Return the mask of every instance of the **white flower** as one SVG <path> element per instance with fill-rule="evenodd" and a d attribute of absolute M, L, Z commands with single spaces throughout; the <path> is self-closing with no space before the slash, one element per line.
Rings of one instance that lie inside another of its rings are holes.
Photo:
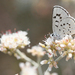
<path fill-rule="evenodd" d="M 19 74 L 14 74 L 17 75 Z"/>
<path fill-rule="evenodd" d="M 25 46 L 30 44 L 29 38 L 25 35 L 27 35 L 27 32 L 23 31 L 19 31 L 14 33 L 3 34 L 0 39 L 1 43 L 0 44 L 0 51 L 4 51 L 4 49 L 6 49 L 9 50 L 7 49 L 11 50 L 15 50 L 19 48 L 24 48 Z"/>
<path fill-rule="evenodd" d="M 67 40 L 69 36 L 70 35 L 66 35 L 63 39 L 63 40 Z"/>
<path fill-rule="evenodd" d="M 18 31 L 18 33 L 21 37 L 21 35 L 24 36 L 22 35 L 26 36 L 28 33 L 25 31 Z"/>
<path fill-rule="evenodd" d="M 46 72 L 45 70 L 44 75 L 59 75 L 56 73 L 49 73 L 47 70 Z"/>
<path fill-rule="evenodd" d="M 52 69 L 53 65 L 51 64 L 49 64 L 48 69 L 50 72 Z"/>
<path fill-rule="evenodd" d="M 45 70 L 44 75 L 50 75 L 50 74 L 47 70 L 46 72 Z"/>
<path fill-rule="evenodd" d="M 68 55 L 66 59 L 67 62 L 71 57 L 72 59 L 72 53 L 68 53 Z"/>
<path fill-rule="evenodd" d="M 36 67 L 34 66 L 30 66 L 32 65 L 28 62 L 27 61 L 24 65 L 24 63 L 20 63 L 19 65 L 21 69 L 21 71 L 20 75 L 37 75 Z"/>
<path fill-rule="evenodd" d="M 62 48 L 66 46 L 65 44 L 60 44 L 60 48 L 61 46 Z"/>
<path fill-rule="evenodd" d="M 53 73 L 50 75 L 59 75 L 57 73 Z"/>
<path fill-rule="evenodd" d="M 56 49 L 60 51 L 61 49 L 61 47 L 56 47 Z"/>
<path fill-rule="evenodd" d="M 61 40 L 72 40 L 73 39 L 71 35 L 67 35 Z"/>
<path fill-rule="evenodd" d="M 58 62 L 52 61 L 49 63 L 48 70 L 49 71 L 51 71 L 54 65 L 55 68 L 58 68 L 57 63 Z"/>
<path fill-rule="evenodd" d="M 47 60 L 44 60 L 39 63 L 42 65 L 47 64 Z"/>
<path fill-rule="evenodd" d="M 45 47 L 45 45 L 41 43 L 38 44 L 42 47 Z"/>
<path fill-rule="evenodd" d="M 37 55 L 38 56 L 44 56 L 45 54 L 45 52 L 43 48 L 39 46 L 34 46 L 30 49 L 27 49 L 28 54 L 29 53 L 32 53 L 33 56 Z"/>
<path fill-rule="evenodd" d="M 54 40 L 54 39 L 50 37 L 48 38 L 44 41 L 46 45 L 51 45 Z"/>
<path fill-rule="evenodd" d="M 60 43 L 60 41 L 59 40 L 55 40 L 55 43 Z"/>
<path fill-rule="evenodd" d="M 71 47 L 73 45 L 70 43 L 68 43 L 68 46 Z"/>
<path fill-rule="evenodd" d="M 46 50 L 49 52 L 47 54 L 49 58 L 53 57 L 53 53 L 51 49 Z"/>

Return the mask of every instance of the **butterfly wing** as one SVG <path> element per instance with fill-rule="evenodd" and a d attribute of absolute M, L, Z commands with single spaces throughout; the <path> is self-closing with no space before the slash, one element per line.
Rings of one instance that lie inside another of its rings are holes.
<path fill-rule="evenodd" d="M 59 34 L 58 31 L 60 21 L 61 21 L 65 18 L 69 16 L 70 16 L 67 10 L 62 7 L 58 5 L 55 5 L 53 11 L 53 26 L 52 24 L 53 32 L 56 36 L 57 35 Z"/>
<path fill-rule="evenodd" d="M 68 17 L 64 18 L 61 22 L 60 20 L 59 26 L 57 30 L 59 36 L 61 36 L 61 38 L 65 36 L 66 35 L 71 35 L 75 34 L 75 19 L 71 17 Z"/>

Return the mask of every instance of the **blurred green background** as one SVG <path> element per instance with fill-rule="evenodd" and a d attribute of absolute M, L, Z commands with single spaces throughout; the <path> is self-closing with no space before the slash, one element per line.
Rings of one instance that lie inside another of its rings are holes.
<path fill-rule="evenodd" d="M 71 15 L 71 16 L 75 17 L 75 0 L 0 0 L 0 32 L 5 32 L 5 31 L 10 29 L 13 33 L 15 27 L 17 31 L 18 30 L 22 30 L 27 31 L 25 30 L 29 29 L 28 33 L 28 37 L 29 37 L 31 42 L 31 46 L 36 45 L 44 39 L 44 35 L 48 34 L 49 32 L 52 33 L 52 10 L 54 5 L 60 5 L 66 9 L 68 10 Z M 0 75 L 15 75 L 13 74 L 18 73 L 20 72 L 19 65 L 18 67 L 19 62 L 20 62 L 22 61 L 17 61 L 15 57 L 14 56 L 10 56 L 6 54 L 4 54 L 0 52 Z M 60 59 L 58 66 L 60 67 L 57 69 L 53 68 L 53 72 L 57 72 L 60 75 L 75 75 L 75 65 L 73 60 L 72 59 L 67 62 L 66 62 L 64 58 L 61 61 Z M 33 57 L 30 55 L 32 54 L 27 54 L 26 52 L 26 48 L 22 50 L 20 50 L 24 52 L 30 57 L 31 57 L 33 58 L 32 59 L 36 61 L 36 57 Z M 47 66 L 47 65 L 43 66 L 42 67 L 44 72 L 46 70 Z M 44 59 L 47 57 L 42 58 Z"/>

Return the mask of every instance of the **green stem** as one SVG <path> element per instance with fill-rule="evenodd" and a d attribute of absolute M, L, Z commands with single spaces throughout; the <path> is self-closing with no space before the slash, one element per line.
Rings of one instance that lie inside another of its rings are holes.
<path fill-rule="evenodd" d="M 43 75 L 42 69 L 40 63 L 41 59 L 42 58 L 38 56 L 37 58 L 37 62 L 39 65 L 38 69 L 39 75 Z"/>
<path fill-rule="evenodd" d="M 57 62 L 63 58 L 63 56 L 61 54 L 55 61 Z"/>
<path fill-rule="evenodd" d="M 24 53 L 17 49 L 16 52 L 20 57 L 22 59 L 26 61 L 30 62 L 37 67 L 39 66 L 37 63 L 25 55 Z"/>
<path fill-rule="evenodd" d="M 63 58 L 65 55 L 66 57 L 66 53 L 68 52 L 64 53 L 58 57 L 58 58 L 54 61 L 57 62 Z M 50 71 L 48 69 L 45 71 Z"/>
<path fill-rule="evenodd" d="M 55 60 L 57 62 L 63 58 L 65 55 L 66 57 L 67 52 L 68 51 L 65 52 L 61 55 Z"/>

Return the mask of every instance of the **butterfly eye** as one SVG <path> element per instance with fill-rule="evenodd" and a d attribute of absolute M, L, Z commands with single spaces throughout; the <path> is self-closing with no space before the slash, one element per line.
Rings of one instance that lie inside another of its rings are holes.
<path fill-rule="evenodd" d="M 51 35 L 54 36 L 54 34 Z"/>
<path fill-rule="evenodd" d="M 53 32 L 51 35 L 50 33 L 50 37 L 53 37 L 54 36 Z"/>

